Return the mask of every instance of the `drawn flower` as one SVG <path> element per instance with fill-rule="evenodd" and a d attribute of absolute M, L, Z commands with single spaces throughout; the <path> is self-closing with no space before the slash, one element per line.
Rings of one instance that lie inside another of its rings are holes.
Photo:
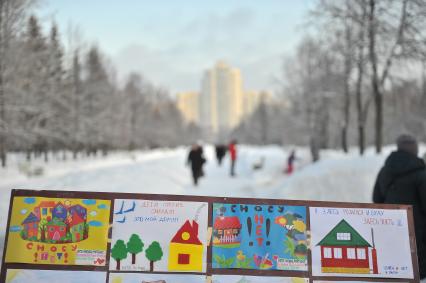
<path fill-rule="evenodd" d="M 298 231 L 301 232 L 305 232 L 306 228 L 306 225 L 303 221 L 299 220 L 294 220 L 293 223 L 293 228 Z"/>
<path fill-rule="evenodd" d="M 277 224 L 283 227 L 285 227 L 287 223 L 287 219 L 283 216 L 277 216 L 275 219 L 275 224 Z"/>

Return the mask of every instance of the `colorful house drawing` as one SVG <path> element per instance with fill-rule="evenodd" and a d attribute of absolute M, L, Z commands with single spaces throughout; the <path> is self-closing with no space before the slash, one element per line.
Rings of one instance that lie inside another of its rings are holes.
<path fill-rule="evenodd" d="M 316 246 L 320 246 L 321 252 L 321 269 L 323 273 L 338 273 L 361 274 L 378 274 L 377 256 L 374 245 L 374 235 L 372 230 L 372 237 L 373 247 L 349 224 L 345 220 L 341 220 Z"/>
<path fill-rule="evenodd" d="M 201 242 L 198 237 L 198 224 L 196 221 L 192 221 L 192 226 L 188 219 L 180 228 L 172 239 L 170 243 L 169 251 L 168 268 L 171 271 L 202 271 L 203 255 L 203 246 Z"/>
<path fill-rule="evenodd" d="M 42 201 L 38 206 L 34 208 L 34 212 L 37 217 L 41 220 L 47 220 L 48 217 L 52 218 L 52 211 L 55 206 L 56 206 L 56 202 L 54 201 Z"/>
<path fill-rule="evenodd" d="M 84 207 L 78 204 L 76 205 L 70 206 L 68 210 L 70 215 L 74 215 L 76 212 L 85 222 L 87 219 L 87 209 Z"/>
<path fill-rule="evenodd" d="M 52 210 L 52 218 L 57 218 L 63 220 L 64 220 L 67 218 L 67 214 L 68 212 L 66 207 L 60 202 L 56 204 Z"/>
<path fill-rule="evenodd" d="M 213 235 L 213 244 L 216 246 L 227 247 L 231 248 L 239 246 L 241 241 L 241 236 L 240 234 L 242 226 L 238 217 L 236 216 L 220 216 L 216 218 L 213 227 L 214 228 Z"/>
<path fill-rule="evenodd" d="M 70 230 L 71 234 L 72 242 L 78 242 L 82 240 L 84 236 L 84 232 L 85 224 L 84 220 L 76 213 L 74 214 L 73 214 L 70 222 L 69 223 Z"/>
<path fill-rule="evenodd" d="M 66 224 L 62 221 L 56 218 L 53 219 L 46 224 L 47 230 L 47 239 L 49 240 L 58 241 L 65 237 L 66 235 Z"/>
<path fill-rule="evenodd" d="M 39 205 L 35 206 L 33 209 L 21 224 L 22 225 L 21 236 L 24 240 L 43 242 L 47 241 L 51 243 L 60 242 L 78 242 L 88 238 L 87 209 L 81 205 L 78 204 L 70 206 L 65 203 L 54 201 L 41 201 Z"/>
<path fill-rule="evenodd" d="M 31 212 L 25 219 L 22 223 L 23 228 L 27 236 L 27 238 L 38 237 L 38 228 L 39 220 L 37 216 L 33 213 Z"/>

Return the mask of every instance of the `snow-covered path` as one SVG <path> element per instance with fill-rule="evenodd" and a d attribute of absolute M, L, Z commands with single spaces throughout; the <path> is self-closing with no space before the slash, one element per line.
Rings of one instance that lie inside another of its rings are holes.
<path fill-rule="evenodd" d="M 334 151 L 324 151 L 320 162 L 313 164 L 309 162 L 309 150 L 302 148 L 297 148 L 297 171 L 291 176 L 287 176 L 282 173 L 288 151 L 276 146 L 264 147 L 239 147 L 239 158 L 236 169 L 237 177 L 233 178 L 229 176 L 229 160 L 225 159 L 221 168 L 217 166 L 212 147 L 206 147 L 205 151 L 208 162 L 205 169 L 205 175 L 197 188 L 192 185 L 189 168 L 185 166 L 187 153 L 186 147 L 173 150 L 160 150 L 148 152 L 124 153 L 115 153 L 105 158 L 87 159 L 65 162 L 55 161 L 45 165 L 39 162 L 38 166 L 43 166 L 44 172 L 43 177 L 31 178 L 25 177 L 16 169 L 18 162 L 5 171 L 0 171 L 0 216 L 0 227 L 3 228 L 0 235 L 0 253 L 3 248 L 10 192 L 12 188 L 23 189 L 68 190 L 142 193 L 173 194 L 239 197 L 320 200 L 356 202 L 370 202 L 373 183 L 376 175 L 385 157 L 393 149 L 389 146 L 382 155 L 375 155 L 372 150 L 362 157 L 357 156 L 356 150 L 347 155 Z M 253 170 L 252 165 L 262 158 L 266 159 L 262 170 Z"/>

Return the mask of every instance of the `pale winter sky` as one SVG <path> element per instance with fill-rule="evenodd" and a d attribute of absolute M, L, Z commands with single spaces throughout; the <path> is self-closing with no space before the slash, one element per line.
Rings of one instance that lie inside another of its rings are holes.
<path fill-rule="evenodd" d="M 43 22 L 49 26 L 53 18 L 59 25 L 64 41 L 67 28 L 70 24 L 79 27 L 85 40 L 97 43 L 118 69 L 118 76 L 122 78 L 132 71 L 138 71 L 155 83 L 168 88 L 172 93 L 188 90 L 199 90 L 203 71 L 211 66 L 219 59 L 224 59 L 232 65 L 241 69 L 245 89 L 258 90 L 262 89 L 273 90 L 277 86 L 274 78 L 280 77 L 283 58 L 290 55 L 298 41 L 302 36 L 307 13 L 312 4 L 312 0 L 218 0 L 212 1 L 186 0 L 44 0 L 38 14 L 42 17 Z"/>

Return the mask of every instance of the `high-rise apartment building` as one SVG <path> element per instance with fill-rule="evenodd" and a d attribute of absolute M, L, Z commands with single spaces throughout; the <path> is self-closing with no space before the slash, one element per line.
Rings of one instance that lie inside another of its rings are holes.
<path fill-rule="evenodd" d="M 205 130 L 207 134 L 215 134 L 229 131 L 239 125 L 243 118 L 252 114 L 261 103 L 270 103 L 272 99 L 272 95 L 268 92 L 248 91 L 243 91 L 243 85 L 240 70 L 232 67 L 223 61 L 219 61 L 211 68 L 205 71 L 202 79 L 200 92 L 186 92 L 178 93 L 177 98 L 177 105 L 185 118 L 189 122 L 194 122 L 198 124 Z"/>
<path fill-rule="evenodd" d="M 203 128 L 215 133 L 222 131 L 226 131 L 231 129 L 238 125 L 242 118 L 243 114 L 243 96 L 241 75 L 239 70 L 231 67 L 223 61 L 219 61 L 214 67 L 206 71 L 203 78 L 199 102 L 200 116 L 200 124 Z"/>

